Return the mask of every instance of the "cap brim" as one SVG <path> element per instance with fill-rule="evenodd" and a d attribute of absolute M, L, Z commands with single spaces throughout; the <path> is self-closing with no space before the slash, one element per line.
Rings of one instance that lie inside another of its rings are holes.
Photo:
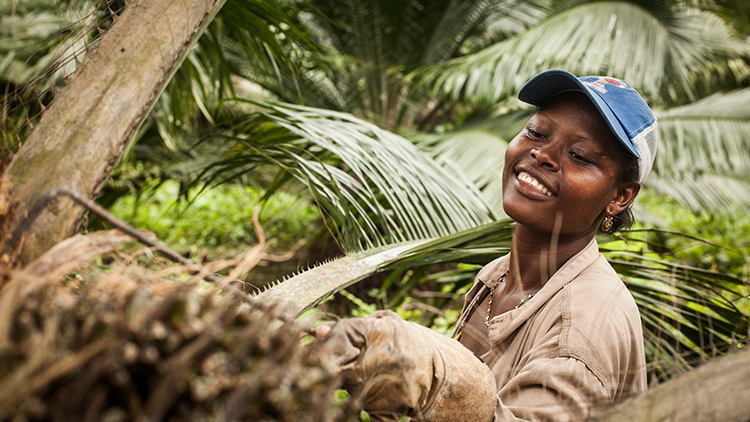
<path fill-rule="evenodd" d="M 600 97 L 596 91 L 583 84 L 574 74 L 561 70 L 548 70 L 537 75 L 526 83 L 517 94 L 519 99 L 530 104 L 540 106 L 554 96 L 567 91 L 574 91 L 583 92 L 591 100 L 610 128 L 623 145 L 635 156 L 640 158 L 640 155 L 617 118 L 607 103 Z"/>

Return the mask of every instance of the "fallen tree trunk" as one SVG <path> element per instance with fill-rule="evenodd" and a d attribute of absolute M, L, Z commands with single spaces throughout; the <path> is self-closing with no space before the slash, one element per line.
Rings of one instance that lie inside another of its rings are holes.
<path fill-rule="evenodd" d="M 750 402 L 748 394 L 750 390 L 750 350 L 741 350 L 715 359 L 693 370 L 649 390 L 645 393 L 610 409 L 598 417 L 588 420 L 592 422 L 637 422 L 668 421 L 695 422 L 750 422 Z"/>
<path fill-rule="evenodd" d="M 127 145 L 192 46 L 226 0 L 151 0 L 131 3 L 102 37 L 99 46 L 90 55 L 53 102 L 12 160 L 0 181 L 0 242 L 7 243 L 9 236 L 39 199 L 55 187 L 68 187 L 86 197 L 95 198 Z M 66 198 L 61 198 L 43 212 L 17 245 L 3 245 L 2 261 L 15 265 L 29 262 L 60 241 L 74 234 L 84 215 L 84 210 Z"/>

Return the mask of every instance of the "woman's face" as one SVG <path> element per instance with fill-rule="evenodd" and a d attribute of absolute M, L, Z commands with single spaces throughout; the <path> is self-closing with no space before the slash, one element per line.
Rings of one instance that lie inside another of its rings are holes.
<path fill-rule="evenodd" d="M 505 212 L 519 224 L 534 230 L 549 233 L 553 232 L 557 218 L 562 218 L 560 235 L 586 235 L 595 233 L 607 209 L 610 216 L 617 214 L 628 206 L 638 192 L 637 183 L 620 183 L 619 178 L 626 160 L 618 141 L 594 106 L 584 94 L 572 92 L 559 95 L 547 102 L 529 121 L 524 129 L 512 140 L 506 151 L 503 178 L 503 205 Z"/>

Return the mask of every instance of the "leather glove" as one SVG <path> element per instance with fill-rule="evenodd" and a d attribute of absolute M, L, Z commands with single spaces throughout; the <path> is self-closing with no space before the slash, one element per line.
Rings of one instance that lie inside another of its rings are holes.
<path fill-rule="evenodd" d="M 396 421 L 403 416 L 412 416 L 416 421 L 443 422 L 488 422 L 492 420 L 497 401 L 494 378 L 489 369 L 480 359 L 458 342 L 417 324 L 405 321 L 396 313 L 389 311 L 379 311 L 366 318 L 351 318 L 336 322 L 323 343 L 342 372 L 344 387 L 355 397 L 360 397 L 363 409 L 368 412 L 372 421 Z"/>

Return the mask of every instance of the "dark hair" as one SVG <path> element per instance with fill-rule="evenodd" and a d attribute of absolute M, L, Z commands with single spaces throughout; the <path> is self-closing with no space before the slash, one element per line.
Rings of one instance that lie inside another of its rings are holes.
<path fill-rule="evenodd" d="M 623 182 L 627 183 L 632 182 L 637 182 L 639 174 L 639 162 L 638 158 L 628 151 L 625 148 L 622 144 L 618 143 L 618 146 L 624 154 L 623 154 L 626 158 L 623 169 L 620 175 L 619 182 Z M 634 217 L 631 208 L 632 208 L 632 204 L 618 214 L 613 216 L 613 224 L 610 230 L 605 231 L 600 225 L 599 230 L 600 233 L 611 234 L 623 229 L 631 228 L 634 222 Z"/>

